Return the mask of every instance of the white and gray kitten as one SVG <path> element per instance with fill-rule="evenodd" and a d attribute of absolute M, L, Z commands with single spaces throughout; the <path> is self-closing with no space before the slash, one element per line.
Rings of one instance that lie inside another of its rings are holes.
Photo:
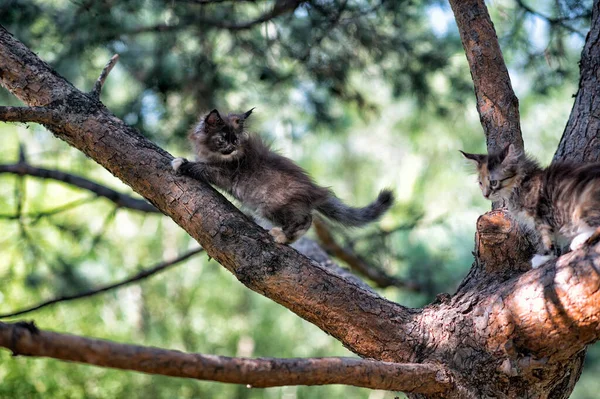
<path fill-rule="evenodd" d="M 511 215 L 521 222 L 535 229 L 541 238 L 539 253 L 532 258 L 532 266 L 535 268 L 555 257 L 563 242 L 570 242 L 570 250 L 579 249 L 600 225 L 600 163 L 583 164 L 565 163 L 556 163 L 542 169 L 537 162 L 510 144 L 501 151 L 489 154 L 471 154 L 460 151 L 466 158 L 477 164 L 479 185 L 485 198 L 493 201 L 504 200 Z"/>
<path fill-rule="evenodd" d="M 271 150 L 259 136 L 248 133 L 244 128 L 244 123 L 251 113 L 252 109 L 245 113 L 223 116 L 215 109 L 202 118 L 190 131 L 189 138 L 193 145 L 197 156 L 197 162 L 191 162 L 183 158 L 177 158 L 172 161 L 173 170 L 179 173 L 203 180 L 231 194 L 245 205 L 273 223 L 275 227 L 271 229 L 270 233 L 278 243 L 294 242 L 308 230 L 312 222 L 312 211 L 314 210 L 331 219 L 347 226 L 361 226 L 377 219 L 394 204 L 391 190 L 382 190 L 374 202 L 362 208 L 356 208 L 345 205 L 328 189 L 315 184 L 305 171 L 289 159 L 282 156 Z"/>

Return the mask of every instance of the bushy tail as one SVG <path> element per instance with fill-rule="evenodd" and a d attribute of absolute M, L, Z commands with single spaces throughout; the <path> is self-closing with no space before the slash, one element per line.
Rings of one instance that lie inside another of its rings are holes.
<path fill-rule="evenodd" d="M 317 207 L 317 211 L 330 219 L 334 220 L 347 226 L 356 227 L 361 226 L 376 220 L 392 206 L 394 200 L 392 190 L 382 190 L 375 201 L 365 207 L 359 208 L 350 207 L 341 202 L 342 201 L 333 195 L 330 196 L 325 203 Z"/>

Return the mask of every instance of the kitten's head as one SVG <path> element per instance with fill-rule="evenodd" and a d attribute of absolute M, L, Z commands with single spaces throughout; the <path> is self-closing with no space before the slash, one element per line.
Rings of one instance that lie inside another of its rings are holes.
<path fill-rule="evenodd" d="M 194 144 L 199 157 L 202 161 L 217 162 L 229 161 L 242 157 L 244 150 L 244 145 L 248 139 L 248 134 L 244 128 L 244 124 L 246 120 L 251 114 L 254 108 L 246 112 L 239 114 L 229 114 L 222 117 L 216 108 L 203 117 L 200 121 L 191 131 L 189 137 Z"/>
<path fill-rule="evenodd" d="M 464 157 L 476 164 L 478 171 L 478 180 L 480 188 L 484 197 L 492 201 L 508 198 L 523 172 L 524 163 L 529 162 L 522 151 L 516 149 L 514 145 L 511 144 L 504 147 L 501 151 L 489 154 L 471 154 L 460 151 Z"/>

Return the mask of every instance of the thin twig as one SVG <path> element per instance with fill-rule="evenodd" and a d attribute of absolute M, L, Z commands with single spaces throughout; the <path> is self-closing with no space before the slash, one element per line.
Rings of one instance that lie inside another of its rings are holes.
<path fill-rule="evenodd" d="M 97 199 L 98 197 L 93 196 L 79 199 L 57 207 L 52 209 L 36 212 L 25 213 L 17 214 L 0 214 L 0 219 L 9 220 L 16 220 L 20 218 L 23 219 L 27 218 L 32 219 L 32 223 L 38 222 L 41 218 L 50 216 L 70 210 L 74 208 L 91 202 Z"/>
<path fill-rule="evenodd" d="M 143 199 L 134 198 L 102 185 L 82 177 L 61 171 L 35 167 L 26 163 L 18 163 L 16 164 L 0 164 L 0 173 L 10 173 L 21 176 L 25 175 L 54 180 L 66 183 L 92 192 L 99 196 L 110 200 L 120 207 L 137 210 L 148 213 L 160 213 L 155 207 Z"/>
<path fill-rule="evenodd" d="M 167 262 L 163 262 L 155 266 L 148 269 L 145 269 L 133 276 L 119 282 L 82 292 L 77 294 L 58 297 L 27 308 L 12 312 L 3 314 L 0 314 L 0 318 L 14 317 L 35 311 L 57 303 L 79 299 L 88 297 L 128 285 L 146 278 L 165 270 L 170 267 L 182 262 L 203 251 L 203 248 L 197 248 L 186 253 L 177 258 Z"/>
<path fill-rule="evenodd" d="M 99 100 L 102 88 L 109 74 L 118 61 L 120 55 L 116 54 L 111 57 L 111 58 L 102 71 L 100 75 L 95 84 L 94 88 L 90 94 L 98 100 Z"/>
<path fill-rule="evenodd" d="M 349 249 L 343 247 L 338 244 L 324 223 L 318 219 L 314 219 L 315 230 L 322 246 L 330 255 L 334 256 L 343 261 L 353 270 L 368 278 L 382 288 L 393 286 L 406 289 L 413 291 L 419 291 L 423 288 L 415 282 L 406 281 L 390 276 L 382 270 L 369 264 L 361 257 Z"/>
<path fill-rule="evenodd" d="M 576 15 L 572 17 L 558 17 L 554 18 L 546 15 L 534 9 L 526 4 L 521 0 L 516 0 L 517 5 L 521 8 L 526 12 L 530 14 L 534 15 L 547 21 L 551 25 L 557 25 L 562 27 L 572 33 L 578 34 L 577 35 L 582 38 L 585 38 L 585 34 L 574 28 L 565 22 L 568 21 L 578 19 L 591 17 L 591 11 L 581 14 Z"/>
<path fill-rule="evenodd" d="M 250 21 L 240 22 L 232 22 L 220 19 L 194 19 L 189 21 L 195 25 L 203 25 L 233 31 L 241 31 L 250 29 L 257 25 L 267 22 L 280 16 L 292 12 L 307 0 L 281 0 L 275 3 L 271 10 Z M 165 32 L 183 29 L 190 26 L 186 24 L 170 25 L 162 23 L 156 25 L 141 27 L 122 33 L 125 35 L 132 35 L 149 32 Z"/>

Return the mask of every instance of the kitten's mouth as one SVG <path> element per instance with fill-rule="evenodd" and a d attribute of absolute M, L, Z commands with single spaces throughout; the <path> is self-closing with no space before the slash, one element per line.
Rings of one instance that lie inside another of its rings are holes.
<path fill-rule="evenodd" d="M 235 153 L 235 149 L 230 149 L 222 151 L 222 154 L 225 155 L 229 155 L 233 153 L 234 151 Z"/>

